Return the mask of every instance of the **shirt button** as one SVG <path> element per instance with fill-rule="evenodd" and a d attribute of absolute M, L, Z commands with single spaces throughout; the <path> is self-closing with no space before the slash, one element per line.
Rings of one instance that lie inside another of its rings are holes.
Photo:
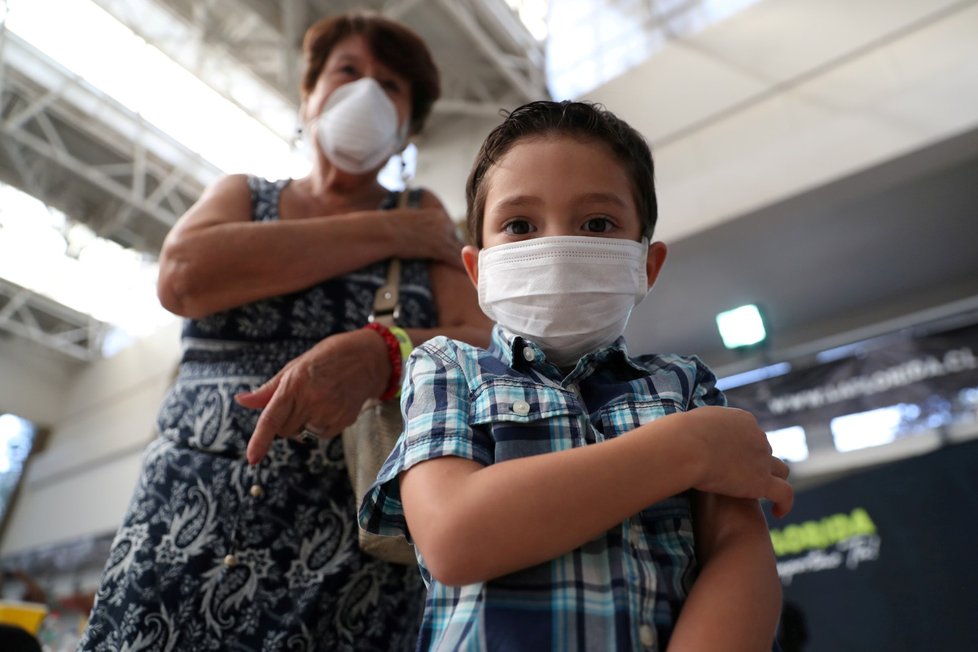
<path fill-rule="evenodd" d="M 642 625 L 639 629 L 639 635 L 641 644 L 645 647 L 650 648 L 654 646 L 656 637 L 654 629 L 648 625 Z"/>
<path fill-rule="evenodd" d="M 263 487 L 259 484 L 253 484 L 250 488 L 250 495 L 255 498 L 260 497 L 263 493 Z"/>
<path fill-rule="evenodd" d="M 525 346 L 522 351 L 524 359 L 528 362 L 532 362 L 535 360 L 536 356 L 535 352 L 531 346 Z"/>
<path fill-rule="evenodd" d="M 231 554 L 227 554 L 224 558 L 223 562 L 225 566 L 229 567 L 233 567 L 237 564 L 237 560 L 235 555 Z"/>
<path fill-rule="evenodd" d="M 512 411 L 518 415 L 525 416 L 529 414 L 530 410 L 530 406 L 528 402 L 522 400 L 518 400 L 512 404 Z"/>

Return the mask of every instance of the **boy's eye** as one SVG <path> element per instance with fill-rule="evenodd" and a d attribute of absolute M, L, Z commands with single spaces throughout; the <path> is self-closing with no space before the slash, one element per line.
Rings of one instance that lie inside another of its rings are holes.
<path fill-rule="evenodd" d="M 584 224 L 582 228 L 586 231 L 593 233 L 604 233 L 610 231 L 613 225 L 608 217 L 596 217 L 588 219 Z"/>
<path fill-rule="evenodd" d="M 394 93 L 399 93 L 401 89 L 399 83 L 393 80 L 381 80 L 380 83 L 382 87 L 387 91 Z"/>
<path fill-rule="evenodd" d="M 530 233 L 533 229 L 532 225 L 527 220 L 519 219 L 515 219 L 510 221 L 503 227 L 503 231 L 507 234 L 512 235 L 524 235 Z"/>
<path fill-rule="evenodd" d="M 346 64 L 341 66 L 338 70 L 345 75 L 350 76 L 354 76 L 358 75 L 358 71 L 357 71 L 356 67 L 350 64 Z"/>

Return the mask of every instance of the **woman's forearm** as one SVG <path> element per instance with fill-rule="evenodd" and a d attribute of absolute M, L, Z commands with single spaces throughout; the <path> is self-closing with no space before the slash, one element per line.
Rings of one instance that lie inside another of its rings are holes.
<path fill-rule="evenodd" d="M 199 317 L 261 299 L 297 291 L 321 281 L 339 276 L 390 256 L 394 248 L 394 231 L 383 215 L 351 214 L 326 217 L 267 222 L 227 222 L 194 229 L 175 229 L 167 239 L 161 254 L 158 290 L 161 302 L 167 309 L 182 316 Z"/>
<path fill-rule="evenodd" d="M 438 318 L 438 325 L 431 329 L 411 329 L 407 331 L 415 345 L 419 345 L 429 339 L 438 335 L 443 335 L 478 347 L 489 348 L 492 323 L 482 311 L 479 305 L 476 289 L 462 270 L 444 263 L 432 261 L 429 265 L 429 272 Z"/>

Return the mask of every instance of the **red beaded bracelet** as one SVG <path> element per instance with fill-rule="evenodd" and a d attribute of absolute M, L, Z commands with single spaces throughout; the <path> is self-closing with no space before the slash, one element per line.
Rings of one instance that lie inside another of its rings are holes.
<path fill-rule="evenodd" d="M 394 334 L 384 325 L 378 322 L 370 322 L 363 328 L 374 330 L 383 337 L 388 349 L 388 354 L 391 365 L 391 376 L 389 385 L 379 399 L 385 401 L 397 396 L 400 388 L 402 368 L 402 359 L 399 342 Z"/>

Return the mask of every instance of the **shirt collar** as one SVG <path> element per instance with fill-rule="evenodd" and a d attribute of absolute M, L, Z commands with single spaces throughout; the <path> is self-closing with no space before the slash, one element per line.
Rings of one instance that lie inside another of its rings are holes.
<path fill-rule="evenodd" d="M 492 330 L 490 352 L 514 369 L 520 369 L 535 362 L 546 361 L 546 354 L 537 343 L 512 333 L 497 323 Z M 569 374 L 567 378 L 584 376 L 596 369 L 606 365 L 624 364 L 643 375 L 648 375 L 649 371 L 630 359 L 624 336 L 620 336 L 613 343 L 594 352 L 587 354 L 579 360 L 574 370 Z M 528 351 L 532 351 L 532 356 Z"/>

